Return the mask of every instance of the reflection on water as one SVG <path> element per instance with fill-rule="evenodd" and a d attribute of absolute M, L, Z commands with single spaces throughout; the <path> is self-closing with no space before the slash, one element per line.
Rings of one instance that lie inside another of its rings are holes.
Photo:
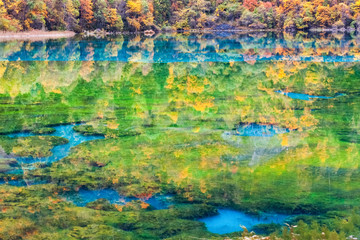
<path fill-rule="evenodd" d="M 65 195 L 65 198 L 69 201 L 73 202 L 76 205 L 82 207 L 91 202 L 95 201 L 99 199 L 104 199 L 108 200 L 111 204 L 124 205 L 132 201 L 140 200 L 144 202 L 149 204 L 156 209 L 167 209 L 171 204 L 171 196 L 154 196 L 146 198 L 140 198 L 120 196 L 119 193 L 111 189 L 91 190 L 80 189 L 78 192 L 72 193 Z"/>
<path fill-rule="evenodd" d="M 81 134 L 74 131 L 72 128 L 78 124 L 72 124 L 70 125 L 62 125 L 54 127 L 55 132 L 47 135 L 52 136 L 62 137 L 68 139 L 69 143 L 64 145 L 56 146 L 52 149 L 52 155 L 48 157 L 41 158 L 25 157 L 16 157 L 16 160 L 21 163 L 25 163 L 29 164 L 38 162 L 47 163 L 51 163 L 59 160 L 65 157 L 69 154 L 71 148 L 76 146 L 82 143 L 82 142 L 89 141 L 97 139 L 101 139 L 104 137 L 98 136 L 85 136 Z M 37 135 L 30 132 L 21 132 L 17 133 L 10 134 L 7 136 L 14 137 L 24 137 L 33 136 Z"/>
<path fill-rule="evenodd" d="M 208 234 L 200 223 L 188 219 L 199 219 L 213 215 L 214 206 L 266 212 L 306 213 L 312 221 L 318 215 L 342 227 L 339 216 L 346 216 L 360 204 L 358 162 L 359 158 L 360 74 L 358 39 L 354 36 L 340 36 L 329 35 L 305 37 L 267 34 L 258 36 L 244 35 L 220 37 L 213 35 L 160 35 L 154 38 L 126 37 L 119 39 L 87 40 L 75 39 L 40 42 L 17 42 L 1 43 L 0 86 L 0 141 L 2 156 L 13 156 L 22 151 L 30 156 L 47 153 L 49 146 L 43 143 L 44 139 L 32 139 L 29 132 L 48 126 L 57 126 L 51 135 L 69 139 L 69 143 L 52 148 L 50 157 L 16 157 L 22 168 L 27 166 L 26 179 L 36 179 L 35 183 L 53 183 L 49 184 L 22 184 L 20 173 L 8 171 L 10 161 L 0 158 L 0 178 L 9 183 L 0 185 L 0 190 L 7 193 L 3 200 L 11 210 L 6 217 L 21 216 L 22 207 L 37 206 L 34 202 L 62 203 L 52 207 L 54 211 L 37 210 L 36 226 L 41 226 L 40 219 L 56 219 L 60 215 L 70 219 L 71 212 L 86 211 L 86 223 L 93 222 L 112 227 L 116 226 L 139 239 L 148 234 L 161 238 L 198 232 L 200 237 Z M 238 212 L 220 209 L 220 215 L 208 219 L 208 230 L 215 232 L 240 231 L 239 224 L 251 228 L 258 223 L 274 221 L 281 224 L 286 216 L 273 214 L 266 219 L 256 219 Z M 160 211 L 116 211 L 104 215 L 95 213 L 90 208 L 76 207 L 63 199 L 64 192 L 75 194 L 73 201 L 79 207 L 103 197 L 116 204 L 143 198 Z M 182 207 L 175 210 L 157 202 L 159 194 L 171 194 Z M 78 225 L 84 220 L 78 218 L 66 226 L 53 224 L 60 232 L 64 229 L 79 237 Z M 116 224 L 108 225 L 110 216 L 120 220 Z M 82 126 L 74 128 L 73 122 L 87 122 Z M 20 198 L 18 188 L 22 190 L 25 197 Z M 164 230 L 161 234 L 155 226 L 161 226 Z M 39 233 L 49 231 L 39 227 Z M 21 188 L 10 185 L 29 186 Z M 17 142 L 17 137 L 26 137 Z M 37 165 L 41 162 L 52 164 Z"/>
<path fill-rule="evenodd" d="M 281 134 L 289 132 L 289 130 L 277 126 L 271 125 L 251 124 L 240 124 L 236 131 L 236 135 L 242 136 L 246 136 L 265 137 L 271 137 L 277 134 Z"/>
<path fill-rule="evenodd" d="M 138 36 L 120 36 L 109 39 L 91 39 L 87 40 L 75 38 L 64 40 L 50 40 L 42 42 L 23 42 L 19 41 L 9 42 L 0 42 L 0 61 L 7 61 L 111 61 L 153 63 L 188 62 L 220 62 L 243 61 L 247 62 L 272 60 L 277 61 L 339 62 L 359 62 L 359 42 L 357 36 L 345 34 L 341 35 L 323 34 L 313 34 L 294 36 L 287 34 L 271 33 L 231 34 L 227 36 L 220 36 L 215 33 L 197 34 L 161 34 L 154 37 Z"/>

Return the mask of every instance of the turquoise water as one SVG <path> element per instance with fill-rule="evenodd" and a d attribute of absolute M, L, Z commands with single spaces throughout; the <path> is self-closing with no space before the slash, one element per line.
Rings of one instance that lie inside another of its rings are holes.
<path fill-rule="evenodd" d="M 318 99 L 331 99 L 337 97 L 345 96 L 345 94 L 342 94 L 340 93 L 333 97 L 325 96 L 319 96 L 311 95 L 300 93 L 287 92 L 279 90 L 278 91 L 274 91 L 288 97 L 292 98 L 293 99 L 297 99 L 307 101 Z"/>
<path fill-rule="evenodd" d="M 204 222 L 208 230 L 213 233 L 224 234 L 239 231 L 243 231 L 242 227 L 246 227 L 246 229 L 251 231 L 253 227 L 259 224 L 269 224 L 273 223 L 283 225 L 290 216 L 289 215 L 275 214 L 263 214 L 258 216 L 247 214 L 243 212 L 229 209 L 218 209 L 219 214 L 218 215 L 205 218 L 198 220 Z"/>
<path fill-rule="evenodd" d="M 282 128 L 278 126 L 274 125 L 248 124 L 240 124 L 236 131 L 235 135 L 242 136 L 261 137 L 272 137 L 278 134 L 282 134 L 287 133 L 291 130 L 284 128 Z"/>
<path fill-rule="evenodd" d="M 83 39 L 75 38 L 63 40 L 50 40 L 42 42 L 13 42 L 11 49 L 8 42 L 0 42 L 0 61 L 109 61 L 153 63 L 194 62 L 222 62 L 271 61 L 294 61 L 317 62 L 356 62 L 360 61 L 357 57 L 352 54 L 352 50 L 356 51 L 357 47 L 351 44 L 353 36 L 345 34 L 341 40 L 328 34 L 326 39 L 321 39 L 322 35 L 312 34 L 310 38 L 305 41 L 301 38 L 293 38 L 292 36 L 280 33 L 229 34 L 225 36 L 215 33 L 207 33 L 205 34 L 166 34 L 150 37 L 129 35 L 103 39 Z M 331 51 L 323 51 L 327 48 Z M 322 54 L 316 52 L 321 50 Z"/>
<path fill-rule="evenodd" d="M 35 135 L 21 130 L 55 126 L 56 132 L 49 135 L 69 138 L 69 144 L 53 147 L 52 156 L 43 158 L 16 158 L 22 166 L 15 171 L 0 173 L 0 193 L 5 193 L 1 198 L 7 207 L 4 220 L 8 232 L 16 232 L 14 221 L 30 223 L 40 239 L 56 233 L 61 240 L 69 236 L 86 239 L 84 225 L 89 225 L 94 231 L 131 233 L 135 239 L 197 238 L 218 237 L 215 233 L 223 234 L 242 230 L 241 225 L 249 229 L 261 229 L 255 225 L 275 223 L 275 231 L 297 214 L 307 215 L 309 225 L 314 220 L 338 233 L 344 231 L 346 236 L 360 233 L 355 217 L 349 216 L 354 212 L 359 215 L 359 134 L 360 91 L 359 42 L 357 36 L 345 34 L 296 35 L 268 33 L 248 34 L 188 34 L 158 35 L 151 38 L 133 35 L 102 39 L 80 39 L 52 40 L 40 42 L 18 41 L 0 43 L 0 133 L 13 137 L 26 137 Z M 97 209 L 84 207 L 89 203 L 102 198 L 121 206 L 135 200 L 144 201 L 154 207 L 149 209 Z M 27 143 L 21 142 L 2 146 L 10 154 L 19 152 Z M 107 137 L 83 135 L 74 131 L 75 122 L 85 122 L 84 134 L 101 134 Z M 42 150 L 43 145 L 32 147 L 36 151 Z M 75 219 L 64 224 L 62 219 Z M 220 214 L 212 216 L 217 207 Z M 258 216 L 245 213 L 260 212 Z M 347 218 L 350 224 L 344 223 L 343 218 Z"/>
<path fill-rule="evenodd" d="M 80 191 L 75 192 L 65 195 L 66 200 L 73 202 L 76 205 L 82 207 L 91 202 L 95 201 L 99 199 L 107 199 L 111 204 L 124 205 L 132 201 L 136 200 L 140 200 L 151 205 L 153 207 L 158 210 L 163 209 L 167 209 L 171 204 L 171 195 L 163 195 L 153 196 L 149 198 L 143 198 L 129 197 L 121 196 L 119 193 L 112 189 L 89 190 L 83 189 L 78 190 Z"/>
<path fill-rule="evenodd" d="M 20 163 L 32 164 L 37 163 L 41 163 L 50 164 L 59 160 L 67 156 L 72 148 L 84 142 L 99 139 L 103 139 L 103 136 L 86 136 L 76 132 L 73 129 L 73 127 L 80 124 L 71 124 L 67 125 L 54 126 L 54 128 L 56 131 L 50 134 L 46 134 L 44 135 L 62 137 L 68 139 L 69 143 L 62 145 L 56 146 L 51 150 L 52 154 L 51 156 L 47 157 L 36 158 L 32 157 L 14 157 Z M 37 135 L 30 132 L 19 132 L 18 133 L 8 134 L 9 137 L 19 137 L 40 136 L 45 136 L 43 135 Z"/>

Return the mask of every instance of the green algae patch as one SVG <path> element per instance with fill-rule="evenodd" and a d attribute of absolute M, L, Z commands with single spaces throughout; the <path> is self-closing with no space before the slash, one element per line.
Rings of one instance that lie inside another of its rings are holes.
<path fill-rule="evenodd" d="M 101 198 L 87 204 L 86 203 L 86 207 L 98 210 L 109 211 L 117 211 L 117 208 L 109 202 L 109 200 L 102 198 Z"/>
<path fill-rule="evenodd" d="M 225 238 L 207 232 L 203 225 L 193 219 L 214 213 L 214 206 L 225 207 L 255 213 L 266 211 L 308 215 L 299 217 L 290 224 L 305 222 L 295 229 L 280 229 L 276 226 L 266 225 L 258 226 L 258 231 L 268 233 L 275 231 L 285 239 L 294 239 L 291 233 L 301 234 L 299 239 L 344 239 L 351 234 L 359 234 L 358 210 L 353 215 L 350 211 L 360 205 L 359 190 L 360 172 L 358 168 L 359 144 L 359 83 L 360 69 L 358 63 L 267 62 L 243 63 L 191 63 L 151 64 L 108 62 L 74 62 L 65 62 L 22 62 L 2 63 L 6 73 L 1 79 L 4 87 L 0 103 L 0 133 L 6 133 L 67 123 L 84 122 L 88 124 L 73 127 L 77 132 L 86 135 L 105 135 L 105 140 L 85 142 L 71 149 L 70 154 L 59 161 L 27 172 L 25 176 L 43 179 L 58 185 L 18 188 L 0 185 L 0 191 L 4 194 L 6 213 L 0 225 L 5 227 L 0 238 L 5 238 L 11 233 L 28 234 L 27 239 L 64 239 L 87 239 L 91 233 L 101 239 L 110 233 L 120 238 L 159 239 Z M 112 188 L 125 196 L 150 196 L 158 193 L 175 195 L 175 207 L 165 210 L 142 209 L 140 200 L 127 206 L 116 206 L 100 200 L 79 208 L 55 195 L 64 189 L 76 190 L 82 187 L 90 189 Z M 52 140 L 46 136 L 14 139 L 2 136 L 0 140 L 3 155 L 10 158 L 20 154 L 24 156 L 48 156 L 55 144 L 64 144 L 63 139 Z M 238 123 L 274 126 L 289 129 L 288 133 L 280 132 L 272 136 L 241 136 Z M 347 93 L 343 97 L 311 101 L 295 99 L 274 92 L 285 89 L 290 92 L 334 97 L 337 93 Z M 14 224 L 16 218 L 22 226 Z"/>
<path fill-rule="evenodd" d="M 27 239 L 41 239 L 51 235 L 56 239 L 64 239 L 60 236 L 66 236 L 71 239 L 88 239 L 91 233 L 95 239 L 106 239 L 110 236 L 116 236 L 120 239 L 160 239 L 167 238 L 181 234 L 187 234 L 192 231 L 206 233 L 204 224 L 193 220 L 194 219 L 212 214 L 216 211 L 214 207 L 205 205 L 184 205 L 171 209 L 147 211 L 122 211 L 119 205 L 116 208 L 103 210 L 90 207 L 77 207 L 61 198 L 58 193 L 67 190 L 52 184 L 20 188 L 8 186 L 2 186 L 0 190 L 2 197 L 1 211 L 2 211 L 0 235 L 0 239 L 11 239 L 9 233 L 15 234 L 19 238 L 29 232 L 36 232 L 36 236 L 27 236 Z M 99 200 L 95 205 L 104 204 L 104 201 Z M 13 222 L 24 223 L 19 225 Z"/>
<path fill-rule="evenodd" d="M 0 146 L 4 149 L 7 154 L 11 156 L 28 157 L 37 157 L 35 158 L 43 157 L 47 157 L 52 155 L 51 149 L 56 146 L 61 145 L 68 144 L 69 140 L 65 138 L 53 136 L 32 136 L 28 137 L 21 137 L 17 138 L 3 137 L 0 138 Z"/>
<path fill-rule="evenodd" d="M 56 130 L 54 128 L 48 127 L 44 127 L 42 128 L 38 128 L 31 131 L 34 134 L 39 135 L 50 134 L 55 132 Z"/>
<path fill-rule="evenodd" d="M 117 128 L 118 124 L 117 124 L 113 126 L 107 126 L 103 125 L 97 126 L 99 125 L 92 126 L 94 125 L 80 125 L 73 127 L 74 131 L 81 133 L 81 134 L 90 136 L 93 135 L 97 135 L 115 138 L 118 137 L 125 137 L 136 136 L 141 134 L 142 133 L 134 130 L 122 130 Z"/>
<path fill-rule="evenodd" d="M 18 166 L 18 163 L 16 159 L 12 158 L 0 158 L 0 173 L 4 173 L 12 170 L 17 166 Z"/>
<path fill-rule="evenodd" d="M 101 129 L 96 129 L 93 126 L 89 125 L 78 125 L 73 128 L 74 130 L 75 131 L 80 133 L 84 135 L 105 135 L 105 130 L 104 128 L 100 130 Z"/>

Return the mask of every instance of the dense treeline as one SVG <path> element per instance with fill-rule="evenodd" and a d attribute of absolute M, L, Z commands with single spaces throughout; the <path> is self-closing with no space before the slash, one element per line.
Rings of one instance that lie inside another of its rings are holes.
<path fill-rule="evenodd" d="M 330 28 L 339 29 L 350 28 L 355 29 L 360 27 L 360 0 L 266 0 L 262 1 L 254 0 L 0 0 L 0 30 L 11 31 L 21 31 L 34 29 L 53 30 L 71 30 L 79 32 L 84 30 L 103 29 L 110 31 L 134 31 L 165 28 L 180 29 L 193 29 L 210 28 L 227 22 L 232 27 L 246 27 L 260 29 L 271 29 L 275 28 L 289 30 L 305 30 L 311 28 Z"/>

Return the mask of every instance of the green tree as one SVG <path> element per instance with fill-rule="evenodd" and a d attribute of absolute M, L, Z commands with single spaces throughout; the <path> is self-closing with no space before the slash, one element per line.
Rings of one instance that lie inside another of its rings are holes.
<path fill-rule="evenodd" d="M 164 25 L 164 24 L 169 22 L 171 17 L 172 12 L 171 9 L 171 1 L 169 0 L 154 0 L 154 19 L 156 24 L 160 25 Z"/>

